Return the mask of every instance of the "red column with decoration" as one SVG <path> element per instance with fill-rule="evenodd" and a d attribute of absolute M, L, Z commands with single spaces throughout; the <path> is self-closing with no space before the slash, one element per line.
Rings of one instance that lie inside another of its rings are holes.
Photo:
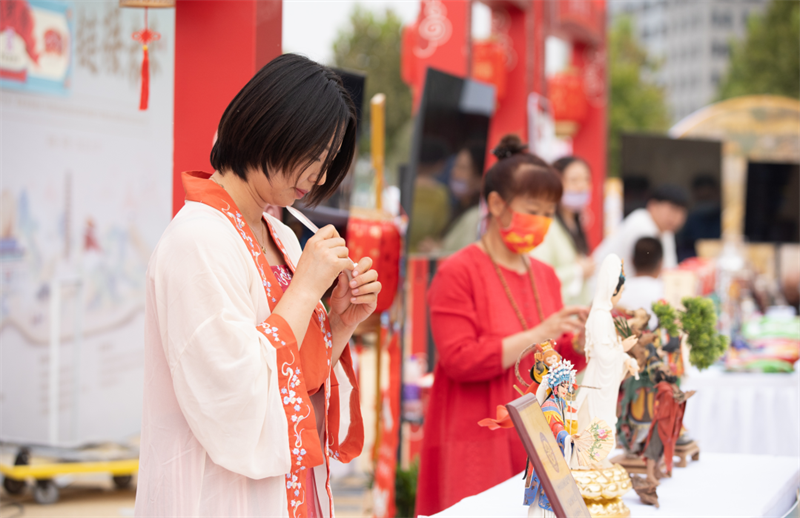
<path fill-rule="evenodd" d="M 499 71 L 505 77 L 496 79 L 491 83 L 508 85 L 503 90 L 497 89 L 496 110 L 490 124 L 487 146 L 487 156 L 486 167 L 493 165 L 496 160 L 490 151 L 505 134 L 516 134 L 524 141 L 528 140 L 527 100 L 530 92 L 539 90 L 536 80 L 539 76 L 538 67 L 543 67 L 544 39 L 543 35 L 544 17 L 539 15 L 543 7 L 541 2 L 508 2 L 491 2 L 492 17 L 490 41 L 499 45 L 504 54 L 505 68 Z M 484 78 L 472 76 L 480 80 Z"/>
<path fill-rule="evenodd" d="M 421 0 L 419 16 L 414 23 L 404 28 L 402 42 L 402 79 L 412 88 L 414 112 L 418 109 L 422 93 L 427 68 L 431 67 L 457 76 L 466 77 L 469 73 L 471 10 L 471 2 L 462 0 Z"/>
<path fill-rule="evenodd" d="M 586 160 L 591 169 L 593 190 L 591 203 L 584 213 L 583 221 L 591 249 L 597 246 L 603 237 L 603 192 L 606 175 L 607 119 L 607 65 L 606 42 L 606 0 L 567 0 L 555 3 L 559 9 L 557 15 L 560 31 L 572 40 L 572 66 L 581 82 L 583 98 L 581 102 L 585 107 L 585 112 L 572 138 L 574 154 Z"/>
<path fill-rule="evenodd" d="M 282 1 L 241 0 L 234 2 L 219 0 L 177 0 L 176 9 L 173 189 L 173 214 L 183 206 L 184 196 L 180 175 L 185 170 L 210 170 L 209 158 L 214 134 L 225 107 L 259 69 L 281 53 Z"/>

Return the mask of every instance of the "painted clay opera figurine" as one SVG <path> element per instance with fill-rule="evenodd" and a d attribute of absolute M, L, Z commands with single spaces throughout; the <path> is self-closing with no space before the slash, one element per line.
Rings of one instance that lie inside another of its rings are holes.
<path fill-rule="evenodd" d="M 658 485 L 658 479 L 665 476 L 658 468 L 658 464 L 663 456 L 667 472 L 666 476 L 671 476 L 675 446 L 681 433 L 682 421 L 686 405 L 686 400 L 693 395 L 694 391 L 683 392 L 676 386 L 677 378 L 657 369 L 654 375 L 656 392 L 654 408 L 654 416 L 643 454 L 646 459 L 647 482 L 654 485 Z"/>
<path fill-rule="evenodd" d="M 543 379 L 551 369 L 552 370 L 562 359 L 561 355 L 554 349 L 555 340 L 549 340 L 539 345 L 541 350 L 534 353 L 535 363 L 531 370 L 531 377 L 536 384 L 541 384 Z"/>
<path fill-rule="evenodd" d="M 574 437 L 569 434 L 567 430 L 571 428 L 570 417 L 574 418 L 574 409 L 570 406 L 575 387 L 575 376 L 576 372 L 568 360 L 561 360 L 547 375 L 544 380 L 551 392 L 545 401 L 541 405 L 542 410 L 553 434 L 561 450 L 568 462 L 571 456 L 572 446 Z M 528 515 L 530 518 L 537 517 L 549 518 L 555 516 L 550 503 L 545 493 L 540 480 L 529 461 L 526 476 L 526 486 L 524 504 L 530 507 Z"/>
<path fill-rule="evenodd" d="M 601 420 L 608 424 L 612 430 L 616 429 L 617 416 L 616 411 L 620 384 L 628 373 L 638 378 L 639 367 L 636 360 L 626 353 L 637 343 L 636 335 L 623 340 L 619 339 L 611 311 L 622 295 L 625 279 L 622 262 L 617 255 L 609 254 L 602 263 L 598 276 L 597 286 L 593 303 L 586 325 L 586 341 L 585 350 L 588 363 L 582 385 L 592 387 L 589 391 L 585 388 L 578 393 L 576 404 L 578 415 L 578 430 L 585 430 L 594 420 Z"/>

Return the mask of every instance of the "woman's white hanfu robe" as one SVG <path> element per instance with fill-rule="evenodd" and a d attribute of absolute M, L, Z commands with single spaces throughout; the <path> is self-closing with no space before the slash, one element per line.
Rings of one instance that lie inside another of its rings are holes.
<path fill-rule="evenodd" d="M 324 307 L 320 304 L 311 319 L 302 347 L 298 347 L 291 329 L 281 317 L 270 313 L 283 293 L 251 232 L 227 193 L 202 172 L 183 173 L 187 202 L 166 229 L 153 254 L 148 267 L 145 336 L 145 382 L 138 485 L 135 516 L 307 517 L 306 469 L 314 469 L 322 515 L 333 516 L 328 464 L 329 455 L 347 462 L 359 454 L 363 444 L 363 428 L 358 401 L 358 391 L 348 346 L 331 373 L 331 335 Z M 265 214 L 274 239 L 292 272 L 302 253 L 293 231 Z M 310 394 L 325 395 L 314 402 L 325 411 L 321 446 Z"/>

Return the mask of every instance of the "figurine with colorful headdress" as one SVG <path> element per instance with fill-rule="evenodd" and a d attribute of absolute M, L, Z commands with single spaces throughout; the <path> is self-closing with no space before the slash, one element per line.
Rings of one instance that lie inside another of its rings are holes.
<path fill-rule="evenodd" d="M 549 340 L 540 344 L 536 349 L 540 349 L 534 353 L 535 363 L 531 370 L 531 377 L 536 384 L 541 384 L 543 379 L 551 369 L 555 367 L 562 359 L 561 355 L 555 350 L 555 340 Z"/>
<path fill-rule="evenodd" d="M 543 379 L 542 387 L 547 386 L 549 393 L 545 401 L 541 404 L 541 408 L 553 434 L 562 452 L 569 463 L 574 438 L 568 431 L 573 428 L 572 424 L 576 419 L 575 411 L 571 404 L 576 387 L 575 382 L 576 371 L 569 360 L 562 360 L 552 367 Z M 526 486 L 524 504 L 531 507 L 528 517 L 543 517 L 554 516 L 551 505 L 544 491 L 539 478 L 533 469 L 532 464 L 529 460 L 526 476 Z"/>

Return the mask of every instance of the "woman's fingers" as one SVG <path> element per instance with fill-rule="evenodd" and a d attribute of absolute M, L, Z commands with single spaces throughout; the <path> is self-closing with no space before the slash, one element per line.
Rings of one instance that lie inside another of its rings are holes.
<path fill-rule="evenodd" d="M 333 254 L 338 258 L 348 258 L 349 256 L 349 249 L 343 246 L 338 246 L 340 247 L 335 247 L 330 249 Z M 352 267 L 352 261 L 350 261 L 351 265 Z"/>
<path fill-rule="evenodd" d="M 349 270 L 353 271 L 354 267 L 353 262 L 345 254 L 344 258 L 340 258 L 336 260 L 336 264 L 340 271 Z"/>
<path fill-rule="evenodd" d="M 320 245 L 327 248 L 331 248 L 346 247 L 346 243 L 344 239 L 339 237 L 333 237 L 320 241 Z"/>
<path fill-rule="evenodd" d="M 378 288 L 376 292 L 351 297 L 350 302 L 353 304 L 370 304 L 376 302 L 378 294 L 380 291 L 380 283 L 373 283 L 378 285 Z"/>
<path fill-rule="evenodd" d="M 372 293 L 379 293 L 381 289 L 381 283 L 375 280 L 361 286 L 352 290 L 352 295 L 360 295 Z M 377 274 L 375 277 L 377 278 Z"/>
<path fill-rule="evenodd" d="M 357 289 L 361 286 L 375 281 L 378 279 L 378 275 L 377 271 L 373 270 L 369 270 L 364 273 L 361 273 L 357 276 L 355 276 L 355 271 L 361 268 L 361 265 L 359 264 L 354 271 L 354 277 L 349 286 L 353 289 Z"/>
<path fill-rule="evenodd" d="M 313 237 L 308 240 L 311 240 L 317 238 L 322 240 L 333 238 L 339 238 L 340 236 L 337 231 L 333 225 L 326 225 L 318 230 Z"/>
<path fill-rule="evenodd" d="M 354 277 L 358 277 L 361 274 L 368 271 L 372 268 L 373 262 L 370 257 L 363 257 L 358 263 L 356 268 L 354 269 L 353 274 Z"/>
<path fill-rule="evenodd" d="M 565 332 L 578 333 L 582 328 L 580 323 L 570 318 L 562 320 L 560 328 Z"/>
<path fill-rule="evenodd" d="M 588 314 L 588 307 L 575 305 L 573 306 L 566 306 L 561 309 L 560 313 L 565 316 L 579 315 L 584 314 Z"/>
<path fill-rule="evenodd" d="M 349 289 L 348 282 L 346 274 L 343 272 L 338 275 L 336 286 L 334 290 L 333 295 L 340 298 L 345 297 Z"/>

